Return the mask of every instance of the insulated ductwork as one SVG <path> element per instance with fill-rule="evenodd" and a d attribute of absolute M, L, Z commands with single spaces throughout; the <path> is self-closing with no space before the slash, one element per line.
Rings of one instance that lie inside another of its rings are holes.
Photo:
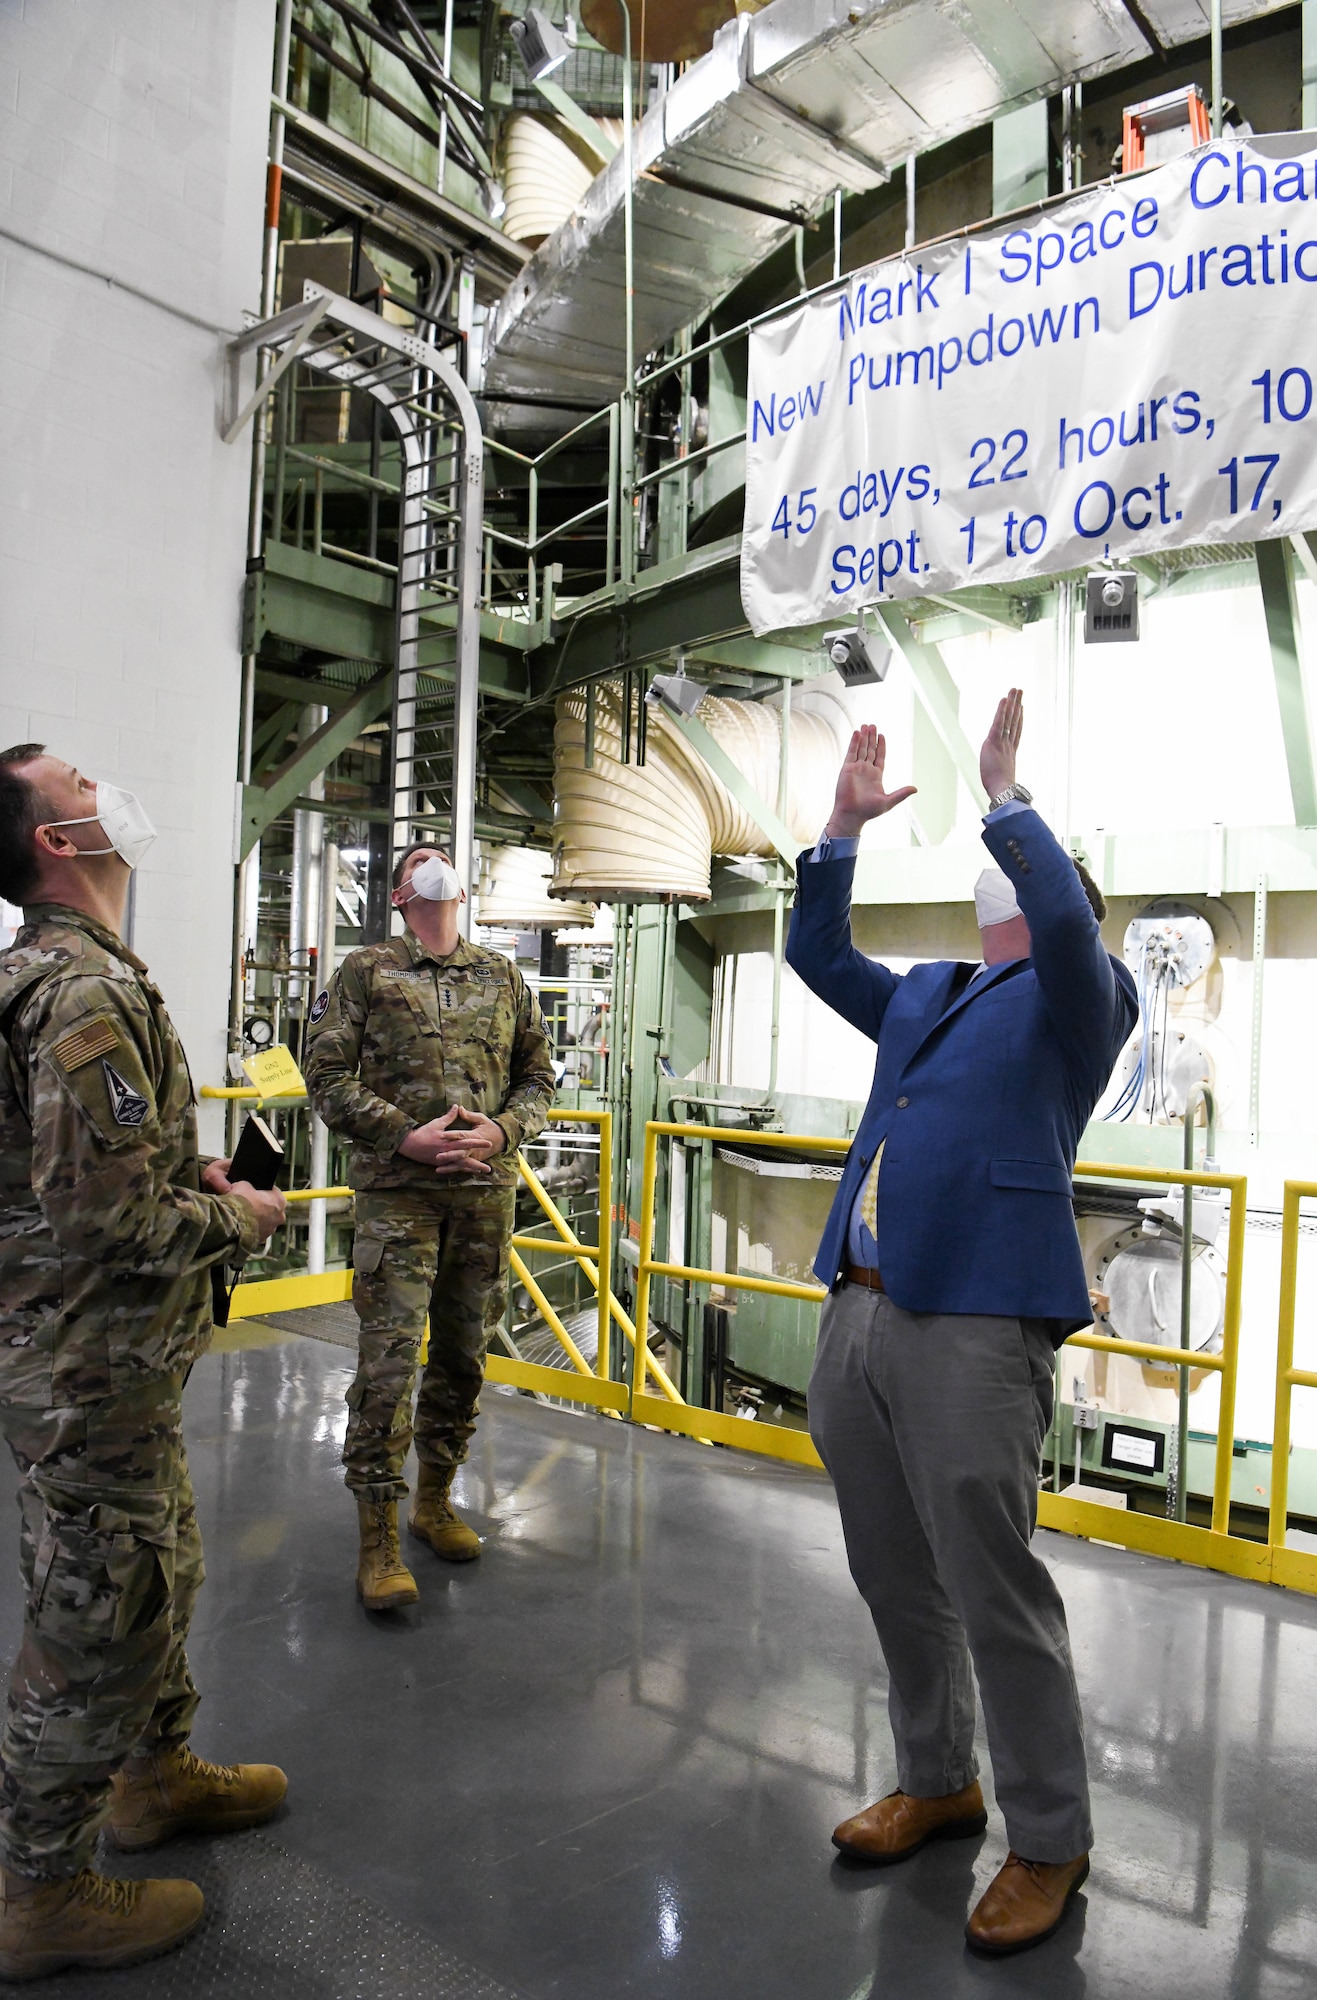
<path fill-rule="evenodd" d="M 620 684 L 608 682 L 596 687 L 592 765 L 585 765 L 586 691 L 575 689 L 559 698 L 555 735 L 555 827 L 551 894 L 601 901 L 708 900 L 712 856 L 768 856 L 775 850 L 763 831 L 661 709 L 648 710 L 645 764 L 632 762 L 622 762 L 623 694 Z M 841 700 L 814 689 L 791 717 L 788 733 L 787 824 L 802 848 L 815 839 L 830 810 L 840 760 L 852 726 Z M 769 704 L 705 697 L 696 713 L 758 797 L 772 806 L 778 795 L 781 712 Z"/>
<path fill-rule="evenodd" d="M 548 891 L 553 859 L 547 852 L 505 845 L 482 856 L 480 884 L 476 904 L 476 920 L 485 927 L 516 931 L 567 927 L 590 928 L 594 913 L 586 901 L 551 900 Z"/>
<path fill-rule="evenodd" d="M 597 161 L 587 162 L 553 125 L 529 113 L 514 113 L 506 123 L 504 145 L 504 187 L 506 210 L 502 224 L 505 233 L 516 241 L 537 247 L 563 223 L 577 208 L 596 171 Z"/>

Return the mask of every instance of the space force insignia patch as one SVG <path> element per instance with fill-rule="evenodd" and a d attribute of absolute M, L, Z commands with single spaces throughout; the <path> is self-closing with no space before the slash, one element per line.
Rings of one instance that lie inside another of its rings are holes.
<path fill-rule="evenodd" d="M 311 1025 L 316 1025 L 322 1020 L 329 1007 L 329 994 L 327 988 L 319 993 L 312 1007 L 309 1018 Z"/>
<path fill-rule="evenodd" d="M 147 1100 L 128 1083 L 107 1060 L 102 1065 L 109 1092 L 111 1107 L 115 1121 L 123 1126 L 138 1127 L 145 1121 L 150 1108 Z"/>

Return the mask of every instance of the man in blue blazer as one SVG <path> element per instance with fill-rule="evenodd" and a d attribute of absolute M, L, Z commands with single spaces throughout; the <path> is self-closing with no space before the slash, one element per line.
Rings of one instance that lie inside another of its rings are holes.
<path fill-rule="evenodd" d="M 836 1486 L 851 1571 L 870 1608 L 888 1669 L 899 1789 L 837 1828 L 834 1844 L 853 1859 L 896 1863 L 935 1839 L 975 1836 L 987 1825 L 974 1748 L 974 1662 L 1011 1853 L 966 1926 L 971 1948 L 992 1955 L 1026 1949 L 1056 1929 L 1087 1872 L 1091 1832 L 1082 1725 L 1062 1601 L 1048 1570 L 1031 1551 L 1042 1444 L 1052 1419 L 1054 1348 L 1093 1317 L 1070 1198 L 1076 1147 L 1138 1014 L 1133 979 L 1100 941 L 1101 895 L 1049 831 L 1014 774 L 1024 707 L 1018 689 L 1001 701 L 980 757 L 989 806 L 982 837 L 995 862 L 975 889 L 984 962 L 925 964 L 900 977 L 857 951 L 850 937 L 850 893 L 860 829 L 911 794 L 884 789 L 885 741 L 872 727 L 856 731 L 839 778 L 833 812 L 818 848 L 801 857 L 787 959 L 809 987 L 879 1046 L 873 1082 L 814 1268 L 828 1289 L 809 1394 L 811 1433 Z"/>

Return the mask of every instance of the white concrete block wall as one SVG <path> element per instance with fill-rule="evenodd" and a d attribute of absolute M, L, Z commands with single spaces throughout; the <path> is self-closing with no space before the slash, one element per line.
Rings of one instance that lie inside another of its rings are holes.
<path fill-rule="evenodd" d="M 87 771 L 137 790 L 160 831 L 137 881 L 134 943 L 160 982 L 199 1081 L 221 1079 L 229 984 L 233 809 L 240 680 L 239 621 L 245 552 L 249 440 L 224 447 L 217 427 L 224 339 L 258 303 L 265 157 L 275 5 L 265 0 L 0 0 L 0 745 L 37 738 Z"/>

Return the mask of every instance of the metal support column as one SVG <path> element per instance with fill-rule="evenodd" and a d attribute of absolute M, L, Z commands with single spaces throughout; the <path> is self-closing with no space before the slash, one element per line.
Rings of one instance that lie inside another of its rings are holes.
<path fill-rule="evenodd" d="M 333 841 L 325 840 L 322 847 L 317 942 L 317 983 L 320 990 L 327 986 L 336 966 L 337 904 L 339 849 Z M 323 1272 L 326 1264 L 327 1203 L 322 1199 L 309 1203 L 308 1226 L 308 1272 Z M 328 1128 L 318 1114 L 312 1112 L 309 1174 L 312 1187 L 325 1187 L 329 1180 Z"/>
<path fill-rule="evenodd" d="M 992 153 L 993 215 L 1003 214 L 1046 199 L 1048 192 L 1048 105 L 1045 99 L 994 119 Z"/>
<path fill-rule="evenodd" d="M 1260 873 L 1256 880 L 1254 894 L 1252 1005 L 1251 1014 L 1249 1110 L 1250 1145 L 1256 1150 L 1260 1142 L 1260 1093 L 1263 1017 L 1263 1005 L 1268 887 L 1266 873 Z"/>
<path fill-rule="evenodd" d="M 957 713 L 957 689 L 936 645 L 916 639 L 907 619 L 895 604 L 880 603 L 875 608 L 880 623 L 911 669 L 917 693 L 937 733 L 980 812 L 988 803 L 978 773 L 978 755 L 967 739 Z"/>
<path fill-rule="evenodd" d="M 1284 538 L 1256 542 L 1255 550 L 1285 748 L 1295 823 L 1300 826 L 1317 826 L 1317 779 L 1302 657 L 1291 547 Z"/>

